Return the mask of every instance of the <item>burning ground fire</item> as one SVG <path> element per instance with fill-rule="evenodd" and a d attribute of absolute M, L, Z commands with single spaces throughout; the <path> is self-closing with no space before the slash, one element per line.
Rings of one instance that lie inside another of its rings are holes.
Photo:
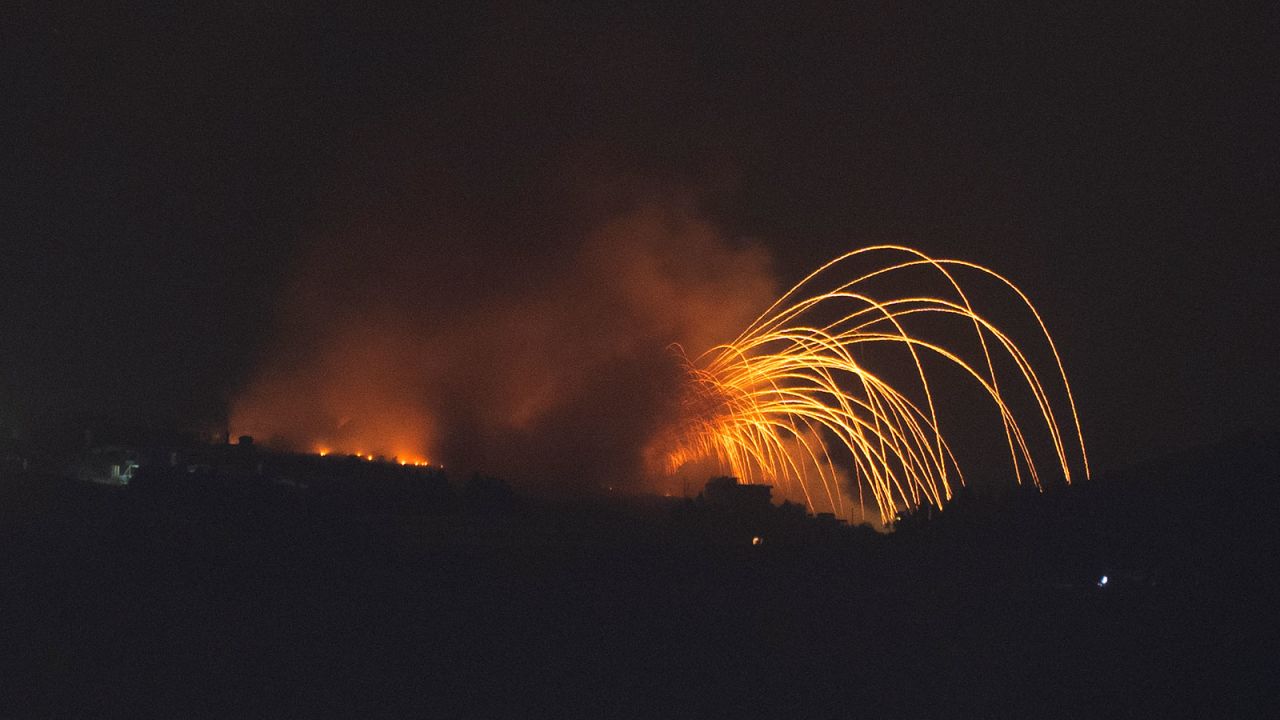
<path fill-rule="evenodd" d="M 358 450 L 351 452 L 336 452 L 326 445 L 317 445 L 312 448 L 312 452 L 320 457 L 339 456 L 352 457 L 371 462 L 379 461 L 397 464 L 402 466 L 429 467 L 434 465 L 424 458 L 408 454 L 396 454 L 389 457 L 376 455 Z"/>

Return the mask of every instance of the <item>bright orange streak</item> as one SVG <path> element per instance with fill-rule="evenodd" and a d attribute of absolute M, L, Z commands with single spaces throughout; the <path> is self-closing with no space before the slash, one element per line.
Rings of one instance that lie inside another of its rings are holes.
<path fill-rule="evenodd" d="M 1017 483 L 1025 469 L 1038 489 L 1043 486 L 1022 423 L 1010 406 L 1009 390 L 1022 387 L 1029 393 L 1051 441 L 1056 463 L 1068 484 L 1072 480 L 1067 433 L 1073 434 L 1086 479 L 1089 471 L 1078 414 L 1058 351 L 1036 309 L 1012 282 L 991 270 L 965 261 L 937 259 L 901 246 L 877 246 L 850 252 L 824 264 L 783 295 L 733 341 L 713 348 L 692 361 L 685 357 L 689 380 L 686 423 L 667 455 L 669 471 L 700 458 L 710 458 L 747 482 L 769 482 L 804 497 L 811 511 L 824 506 L 844 515 L 842 485 L 832 456 L 843 458 L 852 471 L 861 507 L 864 486 L 875 500 L 882 522 L 890 523 L 899 511 L 927 503 L 940 508 L 952 495 L 950 475 L 965 481 L 940 427 L 925 358 L 939 358 L 965 371 L 998 409 Z M 1009 336 L 977 312 L 956 276 L 974 270 L 1012 290 L 1033 316 L 1054 359 L 1056 370 L 1048 386 L 1021 348 Z M 874 345 L 896 345 L 908 351 L 914 381 L 911 387 L 895 388 L 854 357 L 857 347 Z M 944 282 L 941 296 L 911 296 L 877 301 L 869 291 L 873 280 L 913 269 L 931 271 Z M 971 328 L 983 357 L 977 364 L 911 328 L 920 319 L 957 320 Z M 853 259 L 874 254 L 899 255 L 894 261 L 805 297 L 801 295 Z M 1058 391 L 1064 395 L 1071 414 L 1065 433 L 1050 395 Z M 1004 354 L 1017 370 L 1001 381 L 994 359 Z"/>

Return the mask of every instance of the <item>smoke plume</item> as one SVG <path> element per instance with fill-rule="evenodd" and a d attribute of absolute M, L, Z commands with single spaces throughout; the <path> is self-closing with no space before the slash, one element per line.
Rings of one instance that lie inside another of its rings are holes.
<path fill-rule="evenodd" d="M 493 473 L 555 491 L 609 485 L 644 487 L 646 444 L 678 417 L 682 371 L 670 345 L 678 342 L 692 356 L 719 342 L 730 340 L 772 300 L 776 290 L 767 253 L 757 245 L 731 242 L 685 204 L 652 200 L 630 204 L 606 217 L 575 223 L 503 221 L 497 231 L 480 223 L 357 221 L 316 242 L 276 307 L 279 330 L 261 366 L 231 406 L 232 429 L 293 450 L 370 454 Z"/>

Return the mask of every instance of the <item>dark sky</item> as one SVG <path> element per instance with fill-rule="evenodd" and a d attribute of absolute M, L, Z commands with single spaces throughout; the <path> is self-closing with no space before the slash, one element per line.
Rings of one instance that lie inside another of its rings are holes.
<path fill-rule="evenodd" d="M 412 258 L 443 232 L 466 238 L 440 251 L 465 255 L 471 241 L 485 264 L 541 262 L 564 251 L 560 236 L 605 217 L 616 197 L 597 188 L 622 185 L 685 199 L 729 238 L 752 239 L 769 249 L 780 281 L 792 281 L 836 253 L 875 242 L 897 242 L 994 266 L 1035 298 L 1063 352 L 1095 462 L 1103 469 L 1254 427 L 1273 428 L 1280 391 L 1276 321 L 1280 282 L 1274 17 L 1204 4 L 1064 3 L 1009 11 L 946 3 L 914 12 L 894 3 L 835 4 L 816 11 L 773 2 L 761 9 L 658 11 L 652 3 L 583 3 L 593 10 L 513 3 L 446 11 L 281 9 L 244 1 L 197 13 L 130 3 L 125 10 L 67 5 L 8 15 L 3 33 L 3 170 L 0 174 L 0 424 L 24 429 L 89 412 L 216 424 L 270 350 L 280 299 L 317 246 L 353 227 L 387 226 Z M 453 261 L 444 284 L 462 291 L 494 279 Z"/>

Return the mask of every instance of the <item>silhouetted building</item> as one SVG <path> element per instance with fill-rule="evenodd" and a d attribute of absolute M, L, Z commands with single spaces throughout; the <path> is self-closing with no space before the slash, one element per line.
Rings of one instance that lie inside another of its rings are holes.
<path fill-rule="evenodd" d="M 738 478 L 729 476 L 711 478 L 706 484 L 703 494 L 708 505 L 718 508 L 733 511 L 754 511 L 771 507 L 771 485 L 741 483 Z"/>
<path fill-rule="evenodd" d="M 103 445 L 90 448 L 80 460 L 75 469 L 75 476 L 80 480 L 104 484 L 119 485 L 127 485 L 133 478 L 135 472 L 139 466 L 139 452 L 133 448 L 116 445 Z"/>

